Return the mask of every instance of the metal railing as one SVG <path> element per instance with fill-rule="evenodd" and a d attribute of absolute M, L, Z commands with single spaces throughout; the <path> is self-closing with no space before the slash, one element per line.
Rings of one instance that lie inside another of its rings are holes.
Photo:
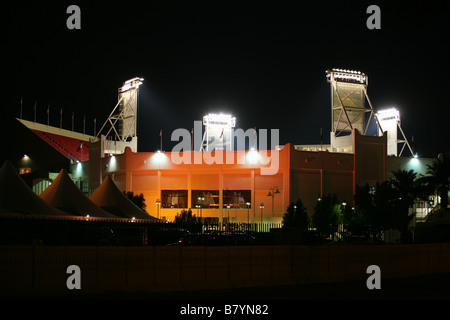
<path fill-rule="evenodd" d="M 92 218 L 80 217 L 71 217 L 61 218 L 25 215 L 16 215 L 10 216 L 0 215 L 0 244 L 10 244 L 27 245 L 31 244 L 42 245 L 84 245 L 107 246 L 134 246 L 167 245 L 175 244 L 183 237 L 194 234 L 220 234 L 230 236 L 246 234 L 250 240 L 241 244 L 286 244 L 298 242 L 301 237 L 299 230 L 293 230 L 283 229 L 281 224 L 269 223 L 256 224 L 238 223 L 166 223 L 141 220 Z"/>

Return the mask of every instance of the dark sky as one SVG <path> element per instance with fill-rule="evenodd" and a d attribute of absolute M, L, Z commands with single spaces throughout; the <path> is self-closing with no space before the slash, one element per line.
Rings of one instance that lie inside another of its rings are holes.
<path fill-rule="evenodd" d="M 159 146 L 159 131 L 163 128 L 165 150 L 176 143 L 170 142 L 170 133 L 177 128 L 192 129 L 194 120 L 201 120 L 204 114 L 221 111 L 231 113 L 237 118 L 237 127 L 245 129 L 251 128 L 280 129 L 280 143 L 309 144 L 320 143 L 319 132 L 323 128 L 325 142 L 329 142 L 331 116 L 330 107 L 330 89 L 325 77 L 325 70 L 334 67 L 361 71 L 369 75 L 368 94 L 376 110 L 394 106 L 400 109 L 403 129 L 409 140 L 414 134 L 414 148 L 421 156 L 434 157 L 439 153 L 450 149 L 448 129 L 449 46 L 450 4 L 420 1 L 387 3 L 359 1 L 272 1 L 137 1 L 129 0 L 121 3 L 85 1 L 10 5 L 2 11 L 7 23 L 4 30 L 2 55 L 8 90 L 3 90 L 2 109 L 10 112 L 10 116 L 19 116 L 21 96 L 23 99 L 23 117 L 32 121 L 34 100 L 37 104 L 39 122 L 46 123 L 46 109 L 50 104 L 51 124 L 59 127 L 59 109 L 63 108 L 63 127 L 71 129 L 71 113 L 75 111 L 75 129 L 82 131 L 82 116 L 87 115 L 86 131 L 93 132 L 93 119 L 97 117 L 97 130 L 101 126 L 117 102 L 117 90 L 125 80 L 138 76 L 146 79 L 140 90 L 139 151 L 154 151 Z M 366 28 L 367 6 L 377 3 L 381 9 L 381 30 L 370 30 Z M 81 10 L 81 30 L 68 30 L 66 8 L 71 4 L 78 4 Z"/>

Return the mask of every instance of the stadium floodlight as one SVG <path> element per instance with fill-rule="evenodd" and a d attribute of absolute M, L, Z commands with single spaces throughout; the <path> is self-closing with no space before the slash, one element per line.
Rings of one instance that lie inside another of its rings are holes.
<path fill-rule="evenodd" d="M 377 116 L 380 121 L 396 120 L 400 120 L 400 115 L 399 111 L 395 108 L 391 108 L 387 109 L 381 110 L 376 113 Z"/>
<path fill-rule="evenodd" d="M 137 88 L 143 83 L 144 79 L 139 77 L 134 77 L 136 78 L 133 78 L 124 82 L 123 86 L 119 88 L 119 93 L 122 93 L 127 91 L 131 89 Z"/>
<path fill-rule="evenodd" d="M 326 78 L 331 88 L 331 121 L 330 143 L 332 151 L 334 148 L 353 149 L 353 142 L 352 138 L 353 130 L 357 129 L 361 134 L 366 135 L 370 124 L 374 114 L 374 110 L 367 93 L 368 80 L 368 76 L 364 73 L 360 71 L 336 68 L 326 70 Z M 365 105 L 367 100 L 368 106 Z"/>
<path fill-rule="evenodd" d="M 97 138 L 101 136 L 110 137 L 110 132 L 114 136 L 109 140 L 108 145 L 114 144 L 115 153 L 117 153 L 117 148 L 119 148 L 119 153 L 124 152 L 126 146 L 129 146 L 133 152 L 137 152 L 137 124 L 138 98 L 139 86 L 143 84 L 144 79 L 140 77 L 135 77 L 124 82 L 122 86 L 118 88 L 118 101 L 107 119 L 95 137 Z M 107 124 L 110 127 L 105 134 L 106 128 Z M 116 142 L 119 142 L 120 147 L 116 147 Z"/>
<path fill-rule="evenodd" d="M 399 110 L 395 108 L 388 108 L 379 111 L 376 113 L 376 117 L 380 125 L 378 129 L 378 135 L 381 136 L 384 131 L 388 132 L 387 137 L 387 155 L 401 156 L 405 147 L 407 146 L 411 153 L 411 155 L 414 155 L 413 151 L 401 127 L 400 114 Z M 398 152 L 398 143 L 403 143 L 402 149 Z M 398 139 L 398 130 L 400 130 L 401 135 L 404 139 Z"/>
<path fill-rule="evenodd" d="M 328 70 L 326 71 L 326 75 L 328 79 L 328 81 L 335 81 L 348 82 L 352 83 L 353 82 L 365 84 L 367 85 L 368 83 L 368 76 L 363 73 L 359 71 L 353 70 L 342 69 L 336 68 L 332 68 L 334 69 Z"/>
<path fill-rule="evenodd" d="M 201 150 L 211 151 L 212 150 L 232 150 L 233 140 L 233 135 L 232 128 L 234 128 L 236 124 L 236 118 L 229 114 L 219 113 L 211 113 L 203 116 L 203 124 L 205 127 L 205 131 L 203 137 L 203 141 L 201 146 Z"/>
<path fill-rule="evenodd" d="M 223 113 L 215 114 L 211 113 L 209 114 L 204 116 L 203 119 L 203 124 L 207 126 L 224 126 L 235 127 L 236 122 L 236 118 L 228 114 L 221 114 Z"/>

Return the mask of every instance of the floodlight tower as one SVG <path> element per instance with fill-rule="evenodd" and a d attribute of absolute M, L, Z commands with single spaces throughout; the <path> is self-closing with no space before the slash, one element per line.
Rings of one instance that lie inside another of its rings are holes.
<path fill-rule="evenodd" d="M 139 87 L 144 79 L 136 77 L 125 82 L 123 86 L 118 89 L 119 113 L 118 118 L 120 119 L 119 124 L 119 135 L 121 140 L 124 141 L 131 137 L 132 138 L 137 135 L 137 118 L 138 96 Z"/>
<path fill-rule="evenodd" d="M 114 148 L 106 146 L 107 152 L 110 153 L 123 152 L 124 147 L 127 143 L 135 153 L 137 150 L 137 120 L 138 98 L 139 87 L 143 82 L 144 78 L 136 77 L 124 82 L 122 87 L 118 88 L 118 102 L 109 116 L 95 137 L 99 137 L 101 134 L 107 137 L 112 133 L 115 138 L 108 143 L 111 145 L 111 141 L 115 144 Z M 102 133 L 104 128 L 109 123 L 110 127 L 106 134 Z M 117 149 L 117 142 L 121 143 L 118 151 Z"/>
<path fill-rule="evenodd" d="M 401 156 L 405 148 L 407 145 L 413 157 L 414 153 L 401 127 L 400 114 L 398 110 L 394 108 L 389 109 L 381 110 L 375 114 L 380 124 L 380 127 L 378 131 L 378 135 L 382 135 L 383 131 L 387 132 L 387 155 Z M 401 151 L 398 154 L 398 146 L 399 142 L 403 144 Z M 398 140 L 398 129 L 403 137 L 403 140 Z"/>
<path fill-rule="evenodd" d="M 233 133 L 232 128 L 234 128 L 236 123 L 236 118 L 230 115 L 226 114 L 208 114 L 203 117 L 203 123 L 205 127 L 205 131 L 203 136 L 203 140 L 200 151 L 225 150 L 233 150 Z"/>
<path fill-rule="evenodd" d="M 357 129 L 361 134 L 366 135 L 370 123 L 374 114 L 374 110 L 367 94 L 368 76 L 362 72 L 350 70 L 334 68 L 326 71 L 327 82 L 331 84 L 331 117 L 332 121 L 331 126 L 331 150 L 339 148 L 352 148 L 352 133 L 353 129 Z M 369 107 L 366 107 L 366 100 L 368 101 Z M 375 117 L 378 128 L 379 124 Z"/>

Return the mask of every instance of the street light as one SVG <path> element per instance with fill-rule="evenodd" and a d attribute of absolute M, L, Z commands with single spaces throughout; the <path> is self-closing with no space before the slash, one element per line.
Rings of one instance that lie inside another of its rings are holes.
<path fill-rule="evenodd" d="M 343 216 L 347 215 L 346 214 L 346 206 L 347 204 L 344 200 L 341 204 L 344 208 L 343 212 L 344 210 Z M 342 232 L 344 232 L 344 225 L 342 221 Z"/>
<path fill-rule="evenodd" d="M 262 203 L 260 204 L 261 212 L 261 227 L 262 225 L 263 219 L 263 215 L 264 203 Z"/>
<path fill-rule="evenodd" d="M 268 197 L 272 197 L 272 215 L 274 218 L 274 198 L 275 194 L 279 194 L 280 192 L 278 188 L 276 187 L 272 187 L 274 188 L 269 189 Z"/>
<path fill-rule="evenodd" d="M 161 202 L 158 198 L 155 203 L 157 206 L 157 218 L 159 219 L 160 218 L 159 215 L 159 208 L 161 204 Z"/>
<path fill-rule="evenodd" d="M 204 194 L 203 196 L 203 192 L 198 198 L 198 199 L 201 203 L 200 204 L 200 218 L 202 218 L 202 212 L 203 202 L 205 199 Z"/>
<path fill-rule="evenodd" d="M 251 203 L 250 202 L 246 202 L 247 207 L 248 211 L 248 217 L 247 221 L 248 219 L 247 224 L 249 224 L 249 211 Z"/>
<path fill-rule="evenodd" d="M 194 206 L 197 208 L 197 220 L 200 216 L 199 213 L 200 209 L 200 205 L 198 204 Z"/>

